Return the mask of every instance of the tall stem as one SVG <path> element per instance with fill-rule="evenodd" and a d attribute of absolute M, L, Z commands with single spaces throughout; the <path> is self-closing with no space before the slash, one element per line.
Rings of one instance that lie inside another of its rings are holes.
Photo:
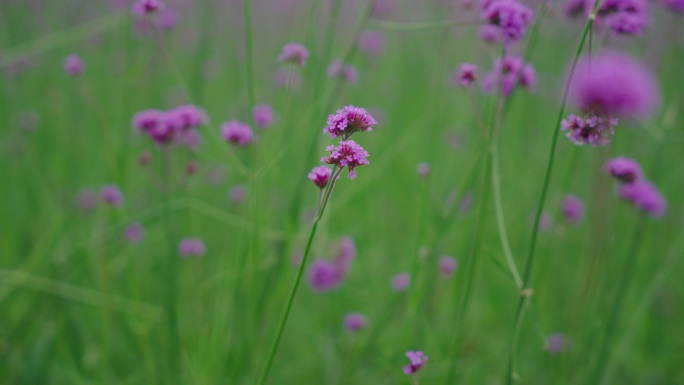
<path fill-rule="evenodd" d="M 319 210 L 314 220 L 308 239 L 304 254 L 300 263 L 295 280 L 291 287 L 286 306 L 280 320 L 276 334 L 271 346 L 266 363 L 262 371 L 258 384 L 264 385 L 266 381 L 271 368 L 276 353 L 295 298 L 299 286 L 304 272 L 316 230 L 324 212 L 334 187 L 336 181 L 343 169 L 339 167 L 332 175 L 324 196 Z"/>
<path fill-rule="evenodd" d="M 251 113 L 255 102 L 255 87 L 253 63 L 253 33 L 251 11 L 251 0 L 244 0 L 243 4 L 245 36 L 246 71 L 247 91 L 248 113 Z"/>

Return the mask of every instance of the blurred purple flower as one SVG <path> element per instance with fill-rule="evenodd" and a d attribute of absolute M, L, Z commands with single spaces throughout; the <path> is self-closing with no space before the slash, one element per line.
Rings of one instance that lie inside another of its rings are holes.
<path fill-rule="evenodd" d="M 639 62 L 625 54 L 614 51 L 607 51 L 591 57 L 591 62 L 585 55 L 578 63 L 569 90 L 569 96 L 576 106 L 586 113 L 595 114 L 606 117 L 625 117 L 646 118 L 658 107 L 660 99 L 660 93 L 657 81 L 651 72 Z"/>
<path fill-rule="evenodd" d="M 159 0 L 137 0 L 132 6 L 132 12 L 134 15 L 142 17 L 147 15 L 152 14 L 165 8 L 165 5 Z"/>
<path fill-rule="evenodd" d="M 572 114 L 561 122 L 561 130 L 569 132 L 565 135 L 576 145 L 582 146 L 586 144 L 593 146 L 604 146 L 610 143 L 609 136 L 614 135 L 614 128 L 618 123 L 617 118 L 607 118 L 592 115 L 584 119 Z"/>
<path fill-rule="evenodd" d="M 155 24 L 159 30 L 163 32 L 171 30 L 175 28 L 178 22 L 178 14 L 174 11 L 170 9 L 164 9 L 159 12 L 156 16 Z"/>
<path fill-rule="evenodd" d="M 527 27 L 532 21 L 534 13 L 531 9 L 520 3 L 515 0 L 488 0 L 483 2 L 483 10 L 480 18 L 490 25 L 498 27 L 504 43 L 508 44 L 512 44 L 521 40 Z"/>
<path fill-rule="evenodd" d="M 81 74 L 85 69 L 85 64 L 78 54 L 71 54 L 64 59 L 64 68 L 68 75 L 75 76 Z"/>
<path fill-rule="evenodd" d="M 262 129 L 268 128 L 273 122 L 274 116 L 273 110 L 271 106 L 267 104 L 259 104 L 254 107 L 253 112 L 253 118 L 255 126 Z"/>
<path fill-rule="evenodd" d="M 319 259 L 314 261 L 309 269 L 308 278 L 310 284 L 313 290 L 318 292 L 329 291 L 339 286 L 342 282 L 345 276 L 345 272 L 341 270 L 337 264 L 323 259 Z"/>
<path fill-rule="evenodd" d="M 300 88 L 302 84 L 302 77 L 300 73 L 293 69 L 279 69 L 274 72 L 273 79 L 275 85 L 280 87 L 289 88 L 295 90 Z"/>
<path fill-rule="evenodd" d="M 406 357 L 410 360 L 410 364 L 403 367 L 403 372 L 407 375 L 412 375 L 421 370 L 429 358 L 421 351 L 406 351 Z"/>
<path fill-rule="evenodd" d="M 439 269 L 441 274 L 446 277 L 450 277 L 458 267 L 458 262 L 455 257 L 449 256 L 441 256 L 439 262 Z"/>
<path fill-rule="evenodd" d="M 206 251 L 206 247 L 204 243 L 201 239 L 194 237 L 183 238 L 180 243 L 178 247 L 178 251 L 181 256 L 186 258 L 191 257 L 200 257 L 205 255 Z"/>
<path fill-rule="evenodd" d="M 478 67 L 475 65 L 467 63 L 463 63 L 459 69 L 453 71 L 452 78 L 452 82 L 455 84 L 459 84 L 464 87 L 467 87 L 477 80 L 477 75 Z"/>
<path fill-rule="evenodd" d="M 278 60 L 282 62 L 290 62 L 295 64 L 299 66 L 304 66 L 307 58 L 309 54 L 307 49 L 301 44 L 297 43 L 287 43 L 283 48 L 282 53 L 278 56 Z"/>
<path fill-rule="evenodd" d="M 331 169 L 325 166 L 318 166 L 313 169 L 307 176 L 313 183 L 321 189 L 325 188 L 329 181 L 332 171 Z"/>
<path fill-rule="evenodd" d="M 582 200 L 578 197 L 574 195 L 568 195 L 563 199 L 562 206 L 562 211 L 566 221 L 572 224 L 576 224 L 580 222 L 584 219 L 585 213 L 584 204 Z"/>
<path fill-rule="evenodd" d="M 418 173 L 421 178 L 425 179 L 429 176 L 430 170 L 430 165 L 427 163 L 419 163 L 416 169 Z"/>
<path fill-rule="evenodd" d="M 248 124 L 233 120 L 233 121 L 226 122 L 221 125 L 221 134 L 224 140 L 241 147 L 246 147 L 251 144 L 254 140 L 253 132 L 251 128 Z"/>
<path fill-rule="evenodd" d="M 666 200 L 659 191 L 656 186 L 649 181 L 645 180 L 637 180 L 635 182 L 621 185 L 618 192 L 619 197 L 630 202 L 638 208 L 642 210 L 652 217 L 659 218 L 664 216 L 667 206 Z"/>
<path fill-rule="evenodd" d="M 408 287 L 410 283 L 410 275 L 407 273 L 401 273 L 394 276 L 391 281 L 391 285 L 393 290 L 399 292 L 405 291 Z"/>
<path fill-rule="evenodd" d="M 366 317 L 364 315 L 357 313 L 347 313 L 344 318 L 344 326 L 346 330 L 350 333 L 354 333 L 360 331 L 366 327 L 368 322 Z"/>
<path fill-rule="evenodd" d="M 233 204 L 237 205 L 241 204 L 244 200 L 246 195 L 246 189 L 244 185 L 236 185 L 232 187 L 231 187 L 229 191 L 229 197 L 231 201 Z"/>
<path fill-rule="evenodd" d="M 364 52 L 371 55 L 376 55 L 383 51 L 386 44 L 386 39 L 384 34 L 380 31 L 365 31 L 360 35 L 359 40 L 359 48 Z"/>
<path fill-rule="evenodd" d="M 566 347 L 566 340 L 565 336 L 561 333 L 554 333 L 549 335 L 546 339 L 545 344 L 545 348 L 548 352 L 552 354 L 556 354 L 562 352 Z"/>
<path fill-rule="evenodd" d="M 482 82 L 482 86 L 484 91 L 489 94 L 494 92 L 500 90 L 504 96 L 509 96 L 517 85 L 528 90 L 535 90 L 537 82 L 537 77 L 535 69 L 530 63 L 525 63 L 520 56 L 506 56 L 503 60 L 500 58 L 496 59 L 493 70 L 485 75 Z"/>
<path fill-rule="evenodd" d="M 604 166 L 604 171 L 616 178 L 619 182 L 629 184 L 641 180 L 643 177 L 643 173 L 640 164 L 635 160 L 623 157 L 617 157 L 607 161 Z"/>
<path fill-rule="evenodd" d="M 114 185 L 105 185 L 101 190 L 100 194 L 103 201 L 110 205 L 114 207 L 120 207 L 124 202 L 124 198 L 118 186 Z"/>
<path fill-rule="evenodd" d="M 358 72 L 354 66 L 348 65 L 343 64 L 340 60 L 334 60 L 328 68 L 327 73 L 328 78 L 337 78 L 342 80 L 350 84 L 355 84 L 358 79 Z"/>
<path fill-rule="evenodd" d="M 139 243 L 142 239 L 144 235 L 144 230 L 143 226 L 139 223 L 133 223 L 126 227 L 124 232 L 124 236 L 127 242 L 131 244 L 135 244 Z"/>
<path fill-rule="evenodd" d="M 683 14 L 684 14 L 684 0 L 663 0 L 662 2 L 665 7 L 671 11 L 676 13 Z"/>

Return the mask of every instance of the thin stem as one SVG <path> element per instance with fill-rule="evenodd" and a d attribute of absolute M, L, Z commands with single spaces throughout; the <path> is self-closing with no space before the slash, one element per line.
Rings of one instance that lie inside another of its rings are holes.
<path fill-rule="evenodd" d="M 576 66 L 588 35 L 590 29 L 594 19 L 594 11 L 593 11 L 587 21 L 576 50 L 572 65 L 565 86 L 562 100 L 554 127 L 550 151 L 541 194 L 535 216 L 534 224 L 523 276 L 522 285 L 523 291 L 528 286 L 534 261 L 537 238 L 539 229 L 539 225 L 549 187 L 555 156 L 556 146 L 561 124 L 564 114 L 569 92 L 569 86 L 572 80 Z M 517 307 L 513 335 L 512 334 L 511 348 L 507 373 L 506 384 L 511 384 L 513 379 L 513 373 L 514 369 L 513 364 L 519 333 L 520 324 L 524 318 L 522 313 L 529 298 L 529 295 L 521 295 Z M 595 10 L 598 0 L 594 5 Z"/>
<path fill-rule="evenodd" d="M 267 379 L 269 373 L 283 333 L 286 324 L 305 268 L 316 231 L 332 192 L 336 181 L 343 169 L 339 167 L 333 174 L 330 181 L 323 198 L 321 206 L 314 220 L 308 239 L 304 254 L 300 263 L 295 280 L 290 290 L 288 300 L 277 329 L 275 337 L 271 345 L 266 363 L 262 371 L 258 384 L 264 385 Z"/>
<path fill-rule="evenodd" d="M 253 33 L 251 11 L 251 0 L 244 0 L 243 7 L 244 16 L 245 40 L 246 68 L 247 93 L 248 111 L 251 113 L 255 103 L 255 85 L 253 63 Z"/>

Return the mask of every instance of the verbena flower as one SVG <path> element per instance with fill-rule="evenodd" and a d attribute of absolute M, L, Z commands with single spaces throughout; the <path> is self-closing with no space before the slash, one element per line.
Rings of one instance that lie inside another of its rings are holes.
<path fill-rule="evenodd" d="M 663 0 L 662 2 L 665 7 L 671 11 L 676 13 L 683 14 L 684 14 L 684 0 Z"/>
<path fill-rule="evenodd" d="M 254 107 L 253 112 L 253 117 L 254 123 L 256 127 L 264 129 L 269 127 L 273 123 L 274 115 L 273 110 L 271 106 L 267 104 L 259 104 Z"/>
<path fill-rule="evenodd" d="M 166 111 L 152 109 L 140 111 L 133 117 L 132 122 L 133 127 L 139 131 L 147 135 L 155 142 L 159 144 L 163 144 L 170 143 L 177 139 L 191 141 L 188 144 L 189 148 L 199 140 L 197 137 L 191 137 L 190 131 L 203 125 L 209 121 L 205 111 L 196 106 L 192 105 L 182 105 L 173 109 Z"/>
<path fill-rule="evenodd" d="M 503 41 L 507 44 L 515 43 L 521 40 L 525 32 L 528 25 L 532 22 L 534 13 L 531 9 L 520 3 L 514 0 L 488 0 L 484 2 L 481 17 L 489 25 L 498 27 Z"/>
<path fill-rule="evenodd" d="M 339 60 L 335 60 L 330 65 L 327 70 L 327 74 L 329 78 L 337 78 L 347 83 L 351 84 L 355 84 L 358 79 L 358 72 L 354 66 L 344 64 Z"/>
<path fill-rule="evenodd" d="M 349 171 L 348 178 L 351 179 L 355 179 L 356 175 L 355 168 L 364 165 L 369 164 L 367 158 L 369 155 L 362 147 L 352 140 L 347 140 L 340 143 L 337 147 L 333 146 L 329 146 L 325 149 L 331 153 L 327 158 L 325 156 L 320 160 L 325 163 L 334 165 L 341 168 L 347 167 Z"/>
<path fill-rule="evenodd" d="M 351 333 L 357 332 L 365 328 L 368 322 L 366 317 L 359 313 L 347 313 L 344 318 L 344 326 L 347 331 Z"/>
<path fill-rule="evenodd" d="M 400 292 L 405 291 L 408 287 L 410 283 L 410 275 L 407 273 L 401 273 L 394 276 L 391 281 L 391 286 L 394 291 Z"/>
<path fill-rule="evenodd" d="M 584 219 L 585 213 L 584 204 L 582 200 L 578 197 L 574 195 L 568 195 L 563 199 L 562 206 L 562 211 L 566 221 L 572 224 L 576 224 L 580 222 Z"/>
<path fill-rule="evenodd" d="M 204 243 L 200 238 L 193 237 L 182 239 L 178 247 L 178 251 L 181 256 L 186 258 L 191 257 L 200 257 L 206 254 L 206 247 Z"/>
<path fill-rule="evenodd" d="M 477 80 L 477 75 L 478 67 L 475 65 L 467 63 L 463 63 L 458 70 L 454 70 L 452 77 L 453 84 L 459 84 L 464 87 L 467 87 L 473 83 Z"/>
<path fill-rule="evenodd" d="M 345 270 L 341 269 L 337 264 L 323 259 L 318 259 L 312 263 L 309 269 L 308 278 L 310 284 L 313 290 L 318 292 L 329 291 L 339 286 L 342 282 L 345 276 Z"/>
<path fill-rule="evenodd" d="M 597 22 L 599 25 L 606 24 L 612 31 L 615 35 L 638 35 L 650 24 L 650 18 L 648 12 L 646 0 L 605 0 L 597 10 Z"/>
<path fill-rule="evenodd" d="M 295 64 L 299 66 L 304 66 L 307 58 L 309 54 L 308 50 L 301 44 L 297 43 L 287 43 L 283 48 L 282 53 L 278 56 L 278 60 L 282 62 L 290 62 Z"/>
<path fill-rule="evenodd" d="M 142 239 L 144 235 L 144 229 L 141 224 L 136 222 L 131 224 L 127 226 L 124 232 L 124 236 L 127 242 L 131 244 L 135 244 L 139 243 Z"/>
<path fill-rule="evenodd" d="M 235 205 L 239 205 L 240 204 L 244 201 L 246 194 L 246 189 L 244 185 L 235 185 L 230 188 L 229 193 L 229 198 L 231 202 Z"/>
<path fill-rule="evenodd" d="M 121 206 L 124 202 L 124 198 L 118 186 L 114 185 L 106 185 L 101 189 L 100 194 L 103 201 L 112 206 L 117 207 Z"/>
<path fill-rule="evenodd" d="M 643 173 L 640 164 L 635 160 L 623 157 L 619 157 L 608 160 L 604 166 L 604 171 L 616 178 L 620 183 L 630 184 L 643 179 Z"/>
<path fill-rule="evenodd" d="M 362 108 L 349 105 L 337 110 L 337 112 L 328 116 L 327 125 L 323 130 L 324 133 L 329 133 L 331 138 L 334 138 L 340 136 L 347 138 L 355 132 L 364 131 L 371 131 L 373 126 L 378 124 L 372 115 Z"/>
<path fill-rule="evenodd" d="M 332 171 L 331 169 L 325 166 L 318 166 L 313 169 L 308 175 L 308 179 L 312 181 L 315 185 L 322 189 L 326 187 L 329 181 Z"/>
<path fill-rule="evenodd" d="M 337 246 L 338 247 L 337 254 L 335 260 L 337 264 L 345 265 L 349 265 L 356 255 L 356 247 L 353 238 L 347 236 L 342 238 L 339 242 Z"/>
<path fill-rule="evenodd" d="M 665 199 L 655 185 L 654 185 L 649 181 L 641 179 L 631 183 L 621 185 L 618 192 L 619 197 L 632 203 L 633 205 L 647 213 L 649 216 L 657 218 L 662 217 L 665 213 L 667 206 L 666 200 Z"/>
<path fill-rule="evenodd" d="M 75 76 L 81 74 L 85 69 L 85 64 L 78 54 L 71 54 L 64 59 L 64 68 L 68 75 Z"/>
<path fill-rule="evenodd" d="M 174 11 L 170 9 L 166 8 L 159 12 L 156 17 L 155 23 L 158 29 L 163 32 L 171 30 L 175 28 L 178 22 L 178 14 Z"/>
<path fill-rule="evenodd" d="M 504 96 L 509 96 L 517 85 L 528 90 L 535 90 L 537 82 L 537 77 L 535 69 L 531 64 L 527 63 L 520 57 L 510 55 L 502 59 L 500 58 L 496 59 L 493 70 L 485 75 L 482 82 L 482 86 L 485 93 L 490 93 L 500 90 Z"/>
<path fill-rule="evenodd" d="M 561 130 L 568 131 L 566 135 L 573 143 L 581 146 L 587 144 L 593 146 L 604 146 L 610 143 L 609 136 L 614 134 L 614 128 L 619 121 L 615 118 L 606 118 L 592 115 L 584 119 L 572 114 L 561 122 Z"/>
<path fill-rule="evenodd" d="M 371 55 L 376 55 L 383 51 L 386 44 L 386 39 L 384 34 L 380 31 L 365 31 L 360 35 L 358 44 L 360 49 L 365 52 Z"/>
<path fill-rule="evenodd" d="M 409 365 L 405 365 L 403 368 L 403 372 L 407 375 L 412 375 L 421 370 L 429 358 L 421 351 L 407 351 L 406 356 L 410 361 Z"/>
<path fill-rule="evenodd" d="M 567 345 L 565 336 L 561 333 L 553 333 L 548 336 L 545 341 L 545 348 L 548 352 L 552 354 L 556 354 L 561 352 L 566 349 L 566 345 Z"/>
<path fill-rule="evenodd" d="M 591 57 L 591 59 L 585 56 L 579 60 L 569 89 L 569 98 L 580 109 L 586 113 L 607 117 L 647 118 L 657 108 L 660 100 L 658 83 L 652 73 L 639 62 L 625 54 L 614 51 L 607 51 Z"/>
<path fill-rule="evenodd" d="M 137 0 L 132 6 L 132 12 L 134 15 L 142 17 L 159 11 L 165 8 L 165 4 L 158 0 Z"/>
<path fill-rule="evenodd" d="M 226 122 L 221 125 L 221 134 L 224 140 L 241 147 L 246 147 L 251 144 L 254 140 L 254 136 L 253 132 L 251 128 L 248 124 L 233 120 L 233 121 Z"/>
<path fill-rule="evenodd" d="M 439 260 L 439 269 L 441 274 L 446 277 L 450 277 L 454 272 L 458 266 L 458 262 L 455 257 L 447 256 L 442 256 Z"/>

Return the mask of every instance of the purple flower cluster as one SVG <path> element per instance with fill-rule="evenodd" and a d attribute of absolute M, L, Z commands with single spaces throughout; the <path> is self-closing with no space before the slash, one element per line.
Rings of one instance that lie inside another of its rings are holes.
<path fill-rule="evenodd" d="M 676 13 L 683 14 L 684 14 L 684 0 L 663 0 L 663 5 L 671 11 Z"/>
<path fill-rule="evenodd" d="M 429 358 L 421 351 L 407 351 L 406 356 L 410 361 L 409 365 L 403 366 L 403 372 L 407 375 L 412 375 L 421 370 Z"/>
<path fill-rule="evenodd" d="M 561 130 L 569 132 L 565 135 L 574 143 L 580 146 L 587 144 L 594 146 L 604 146 L 610 143 L 609 136 L 614 134 L 614 128 L 619 121 L 615 118 L 605 118 L 593 115 L 586 118 L 579 117 L 571 114 L 561 122 Z"/>
<path fill-rule="evenodd" d="M 133 127 L 146 134 L 155 142 L 159 144 L 164 144 L 172 142 L 176 139 L 184 138 L 191 131 L 207 123 L 208 119 L 206 113 L 201 109 L 193 105 L 182 105 L 171 110 L 165 111 L 151 109 L 142 111 L 138 113 L 133 117 L 132 122 Z"/>
<path fill-rule="evenodd" d="M 106 185 L 100 190 L 100 195 L 104 202 L 114 207 L 118 207 L 122 206 L 124 202 L 124 198 L 122 193 L 118 186 L 114 185 Z"/>
<path fill-rule="evenodd" d="M 308 179 L 312 181 L 315 185 L 322 189 L 326 187 L 329 181 L 332 171 L 331 169 L 325 166 L 317 166 L 307 175 Z"/>
<path fill-rule="evenodd" d="M 299 66 L 304 66 L 307 58 L 309 54 L 308 50 L 301 44 L 297 43 L 287 43 L 283 48 L 282 53 L 278 56 L 278 60 L 282 62 L 290 62 L 295 64 Z"/>
<path fill-rule="evenodd" d="M 368 322 L 367 318 L 363 315 L 359 313 L 347 313 L 344 318 L 344 326 L 347 332 L 352 333 L 358 332 L 366 327 Z"/>
<path fill-rule="evenodd" d="M 615 177 L 620 184 L 618 191 L 618 195 L 621 199 L 626 200 L 652 217 L 658 218 L 664 216 L 667 206 L 665 199 L 655 185 L 645 178 L 638 163 L 631 159 L 619 157 L 609 160 L 604 167 L 605 171 Z"/>
<path fill-rule="evenodd" d="M 273 123 L 274 115 L 273 109 L 270 105 L 266 104 L 259 104 L 254 107 L 253 112 L 253 116 L 254 124 L 259 128 L 264 129 L 269 127 Z"/>
<path fill-rule="evenodd" d="M 159 0 L 137 0 L 132 6 L 132 13 L 137 16 L 141 17 L 152 14 L 165 8 L 165 5 Z"/>
<path fill-rule="evenodd" d="M 206 247 L 204 243 L 200 238 L 192 237 L 182 239 L 178 247 L 178 251 L 181 256 L 186 258 L 191 257 L 199 257 L 203 256 L 206 252 Z"/>
<path fill-rule="evenodd" d="M 360 50 L 370 55 L 375 55 L 380 53 L 384 48 L 386 44 L 386 40 L 385 36 L 382 32 L 378 31 L 365 31 L 360 35 L 358 43 Z"/>
<path fill-rule="evenodd" d="M 143 226 L 139 223 L 133 223 L 126 227 L 124 233 L 124 237 L 128 243 L 132 244 L 136 244 L 140 242 L 144 236 L 144 230 Z"/>
<path fill-rule="evenodd" d="M 358 72 L 355 67 L 343 63 L 339 60 L 334 60 L 331 64 L 327 70 L 327 76 L 330 78 L 335 78 L 340 79 L 347 83 L 351 84 L 355 84 L 358 79 Z"/>
<path fill-rule="evenodd" d="M 323 131 L 325 133 L 329 133 L 332 139 L 338 136 L 342 136 L 344 140 L 357 131 L 371 131 L 373 126 L 378 124 L 377 122 L 365 109 L 349 105 L 340 109 L 334 114 L 329 115 L 326 126 Z"/>
<path fill-rule="evenodd" d="M 81 74 L 85 69 L 85 64 L 78 54 L 71 54 L 64 59 L 64 68 L 67 74 L 71 76 L 75 76 Z"/>
<path fill-rule="evenodd" d="M 525 63 L 521 57 L 511 55 L 503 58 L 499 58 L 495 61 L 493 70 L 485 75 L 482 82 L 484 92 L 490 94 L 498 90 L 505 96 L 509 96 L 517 85 L 528 90 L 535 90 L 537 82 L 537 76 L 535 70 L 530 63 Z"/>
<path fill-rule="evenodd" d="M 533 21 L 534 12 L 529 8 L 515 0 L 484 0 L 482 8 L 481 18 L 488 24 L 484 26 L 487 35 L 492 35 L 495 30 L 491 27 L 496 27 L 498 33 L 505 44 L 514 44 L 521 40 L 528 26 Z"/>
<path fill-rule="evenodd" d="M 475 65 L 467 63 L 463 63 L 460 68 L 453 71 L 452 76 L 452 82 L 455 84 L 459 84 L 464 87 L 467 87 L 473 83 L 477 80 L 477 75 L 478 67 Z"/>
<path fill-rule="evenodd" d="M 406 290 L 410 284 L 410 275 L 407 273 L 399 273 L 392 278 L 391 282 L 391 286 L 393 290 L 397 292 L 401 292 Z"/>
<path fill-rule="evenodd" d="M 606 117 L 626 117 L 647 118 L 657 107 L 660 101 L 658 84 L 652 73 L 638 61 L 625 54 L 614 51 L 608 51 L 592 56 L 591 60 L 585 56 L 578 63 L 569 90 L 569 98 L 580 109 L 587 114 L 593 114 Z"/>
<path fill-rule="evenodd" d="M 338 251 L 333 261 L 329 261 L 324 259 L 319 259 L 313 262 L 308 273 L 308 280 L 313 290 L 319 292 L 329 291 L 340 286 L 348 274 L 352 262 L 356 255 L 356 251 L 351 238 L 343 238 L 338 246 Z"/>
<path fill-rule="evenodd" d="M 600 25 L 605 24 L 617 35 L 640 35 L 650 22 L 650 18 L 648 12 L 646 0 L 605 0 L 597 11 L 597 23 Z"/>
<path fill-rule="evenodd" d="M 563 199 L 562 206 L 562 211 L 565 218 L 570 224 L 576 224 L 582 221 L 585 215 L 584 203 L 580 198 L 574 195 L 568 195 Z"/>
<path fill-rule="evenodd" d="M 223 139 L 231 143 L 240 147 L 246 147 L 252 143 L 255 139 L 252 129 L 248 124 L 234 120 L 232 121 L 224 122 L 221 126 L 221 135 Z"/>
<path fill-rule="evenodd" d="M 355 168 L 364 165 L 369 164 L 367 157 L 369 156 L 368 152 L 355 142 L 352 140 L 347 140 L 342 142 L 336 147 L 331 145 L 325 149 L 331 153 L 328 157 L 324 157 L 320 160 L 325 163 L 334 165 L 340 168 L 348 167 L 349 171 L 348 176 L 349 179 L 355 179 L 356 175 Z"/>

